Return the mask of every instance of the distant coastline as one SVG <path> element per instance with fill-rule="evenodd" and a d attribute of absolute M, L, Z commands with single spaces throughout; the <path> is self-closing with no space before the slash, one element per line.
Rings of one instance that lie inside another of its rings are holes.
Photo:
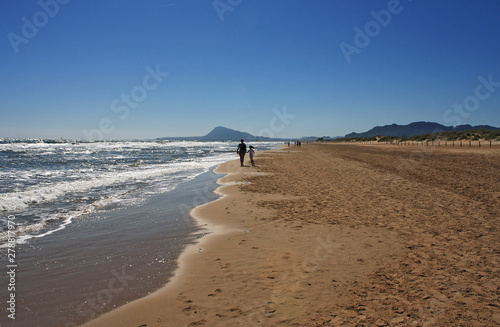
<path fill-rule="evenodd" d="M 486 133 L 480 131 L 500 131 L 500 127 L 496 127 L 487 125 L 480 125 L 474 126 L 470 125 L 448 126 L 432 122 L 414 122 L 406 125 L 390 124 L 392 125 L 377 126 L 365 132 L 357 133 L 353 132 L 345 135 L 332 137 L 328 136 L 306 136 L 294 138 L 272 138 L 261 136 L 256 136 L 249 133 L 236 130 L 220 126 L 216 127 L 209 133 L 203 136 L 173 137 L 161 137 L 156 140 L 171 140 L 202 141 L 238 141 L 241 139 L 248 141 L 274 141 L 289 142 L 297 140 L 304 141 L 343 141 L 347 140 L 352 141 L 359 140 L 363 141 L 370 140 L 376 140 L 385 137 L 405 139 L 425 135 L 428 139 L 430 135 L 435 135 L 451 138 L 456 136 L 457 139 L 468 133 L 474 132 L 474 136 L 478 135 L 486 137 L 486 139 L 495 138 L 497 134 Z"/>
<path fill-rule="evenodd" d="M 402 138 L 405 137 L 407 138 L 421 135 L 436 134 L 447 132 L 460 132 L 477 130 L 498 131 L 500 128 L 487 125 L 478 125 L 474 126 L 470 125 L 446 126 L 438 123 L 430 122 L 414 122 L 407 125 L 402 125 L 394 124 L 374 127 L 368 131 L 360 133 L 352 133 L 345 135 L 345 138 L 351 139 L 352 138 L 384 136 L 398 137 Z"/>
<path fill-rule="evenodd" d="M 156 140 L 175 140 L 198 141 L 238 141 L 242 139 L 246 141 L 289 141 L 296 140 L 293 138 L 273 138 L 262 136 L 255 136 L 249 133 L 236 130 L 220 126 L 216 126 L 212 131 L 207 134 L 203 136 L 172 137 L 161 137 Z M 317 139 L 317 137 L 313 137 L 310 139 Z"/>
<path fill-rule="evenodd" d="M 435 133 L 430 133 L 415 135 L 410 137 L 388 136 L 379 135 L 375 136 L 365 136 L 346 138 L 339 138 L 332 140 L 319 139 L 316 141 L 325 142 L 323 141 L 332 142 L 370 142 L 395 143 L 418 142 L 445 142 L 464 141 L 479 142 L 483 141 L 500 142 L 500 130 L 473 129 L 473 130 L 439 132 Z"/>

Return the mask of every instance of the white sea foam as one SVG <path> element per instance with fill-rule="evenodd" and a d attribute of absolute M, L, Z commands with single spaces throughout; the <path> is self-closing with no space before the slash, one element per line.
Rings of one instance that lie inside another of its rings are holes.
<path fill-rule="evenodd" d="M 193 173 L 192 171 L 203 172 L 221 159 L 204 159 L 199 161 L 183 162 L 171 163 L 163 165 L 158 165 L 150 167 L 137 167 L 134 170 L 117 173 L 110 172 L 97 174 L 91 178 L 72 181 L 61 181 L 50 185 L 40 186 L 34 186 L 20 192 L 11 192 L 0 194 L 0 210 L 7 211 L 17 211 L 27 208 L 31 205 L 53 201 L 62 196 L 68 193 L 77 192 L 84 192 L 91 189 L 100 188 L 116 184 L 121 184 L 133 181 L 142 181 L 156 177 L 166 175 L 170 175 L 184 171 Z"/>
<path fill-rule="evenodd" d="M 31 141 L 27 143 L 0 143 L 0 154 L 7 164 L 0 172 L 0 211 L 7 215 L 14 214 L 20 217 L 16 232 L 17 242 L 25 242 L 34 237 L 42 237 L 63 229 L 75 219 L 92 212 L 130 205 L 136 205 L 151 195 L 171 191 L 180 183 L 191 179 L 220 163 L 235 158 L 235 144 L 226 142 L 203 142 L 189 141 L 171 142 L 167 141 L 135 142 L 131 141 L 117 142 L 79 143 L 72 142 L 44 143 Z M 6 231 L 0 233 L 0 243 L 6 240 Z"/>

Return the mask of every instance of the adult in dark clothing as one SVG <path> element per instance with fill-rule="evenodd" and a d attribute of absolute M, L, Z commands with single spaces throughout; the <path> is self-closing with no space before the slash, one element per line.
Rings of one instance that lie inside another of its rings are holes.
<path fill-rule="evenodd" d="M 243 166 L 244 161 L 244 158 L 247 151 L 247 148 L 245 142 L 244 144 L 244 139 L 241 139 L 241 143 L 238 146 L 237 151 L 237 155 L 238 153 L 240 157 L 240 161 L 242 168 L 244 165 Z"/>

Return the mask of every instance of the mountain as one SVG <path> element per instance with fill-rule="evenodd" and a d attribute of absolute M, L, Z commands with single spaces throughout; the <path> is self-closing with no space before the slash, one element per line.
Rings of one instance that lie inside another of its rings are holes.
<path fill-rule="evenodd" d="M 469 130 L 475 130 L 482 129 L 495 131 L 500 129 L 496 127 L 486 125 L 470 126 L 472 125 L 446 126 L 431 122 L 416 122 L 406 125 L 402 125 L 394 124 L 382 126 L 377 126 L 363 133 L 352 133 L 345 135 L 345 138 L 370 137 L 379 136 L 386 136 L 409 137 L 418 135 L 449 131 L 456 131 L 454 132 Z"/>
<path fill-rule="evenodd" d="M 179 137 L 164 137 L 158 139 L 165 140 L 186 140 L 209 141 L 239 141 L 243 139 L 246 141 L 280 141 L 284 139 L 272 139 L 267 137 L 259 136 L 255 136 L 251 134 L 244 132 L 227 128 L 225 127 L 219 126 L 214 128 L 211 132 L 203 136 Z"/>
<path fill-rule="evenodd" d="M 238 141 L 244 139 L 250 141 L 254 141 L 260 138 L 256 137 L 248 133 L 235 130 L 220 126 L 214 128 L 211 132 L 200 138 L 201 140 L 220 141 L 230 140 L 231 141 Z"/>

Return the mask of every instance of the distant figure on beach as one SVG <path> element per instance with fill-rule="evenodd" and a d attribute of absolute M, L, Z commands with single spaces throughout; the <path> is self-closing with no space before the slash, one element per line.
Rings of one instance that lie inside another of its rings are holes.
<path fill-rule="evenodd" d="M 248 152 L 250 157 L 251 163 L 252 166 L 256 166 L 255 165 L 253 158 L 255 153 L 254 147 L 252 145 L 251 147 L 250 145 L 249 150 Z"/>
<path fill-rule="evenodd" d="M 247 150 L 246 148 L 246 144 L 244 143 L 244 139 L 241 139 L 241 143 L 238 146 L 237 150 L 237 154 L 239 154 L 240 158 L 241 167 L 245 166 L 244 165 L 244 158 Z"/>

